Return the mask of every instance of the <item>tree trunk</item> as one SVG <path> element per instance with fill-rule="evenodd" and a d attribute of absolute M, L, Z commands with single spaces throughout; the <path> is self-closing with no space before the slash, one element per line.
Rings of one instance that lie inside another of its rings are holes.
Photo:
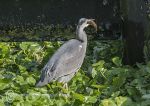
<path fill-rule="evenodd" d="M 123 21 L 123 36 L 125 40 L 124 49 L 124 53 L 123 62 L 126 64 L 133 65 L 137 62 L 144 62 L 144 55 L 143 50 L 144 46 L 145 34 L 147 33 L 148 25 L 148 21 L 146 13 L 146 6 L 143 0 L 121 0 L 121 9 Z"/>

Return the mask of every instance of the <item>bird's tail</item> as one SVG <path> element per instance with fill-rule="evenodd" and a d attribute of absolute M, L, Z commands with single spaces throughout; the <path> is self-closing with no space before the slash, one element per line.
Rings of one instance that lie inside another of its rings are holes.
<path fill-rule="evenodd" d="M 44 74 L 43 72 L 40 78 L 39 81 L 38 80 L 35 86 L 37 87 L 41 87 L 46 85 L 51 81 L 48 79 L 51 79 L 46 77 L 48 76 L 42 75 Z"/>
<path fill-rule="evenodd" d="M 49 81 L 50 83 L 53 78 L 51 75 L 52 74 L 48 74 L 49 70 L 53 69 L 48 67 L 47 68 L 47 64 L 42 70 L 41 73 L 42 71 L 40 78 L 40 80 L 36 83 L 36 87 L 41 87 L 49 83 Z"/>
<path fill-rule="evenodd" d="M 41 87 L 47 85 L 48 83 L 48 82 L 44 80 L 43 83 L 41 80 L 37 82 L 35 86 L 37 87 Z"/>

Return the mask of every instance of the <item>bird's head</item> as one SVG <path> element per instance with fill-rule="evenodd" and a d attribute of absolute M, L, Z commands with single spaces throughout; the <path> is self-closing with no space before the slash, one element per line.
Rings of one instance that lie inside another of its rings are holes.
<path fill-rule="evenodd" d="M 93 26 L 97 32 L 97 26 L 95 22 L 94 23 L 94 19 L 91 19 L 81 18 L 78 23 L 78 27 L 83 28 L 83 29 L 89 26 Z"/>

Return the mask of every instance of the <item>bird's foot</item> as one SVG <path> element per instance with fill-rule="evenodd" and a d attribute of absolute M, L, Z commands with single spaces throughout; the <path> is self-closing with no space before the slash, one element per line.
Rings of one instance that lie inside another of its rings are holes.
<path fill-rule="evenodd" d="M 63 86 L 63 88 L 65 88 L 68 92 L 68 84 L 66 82 Z"/>

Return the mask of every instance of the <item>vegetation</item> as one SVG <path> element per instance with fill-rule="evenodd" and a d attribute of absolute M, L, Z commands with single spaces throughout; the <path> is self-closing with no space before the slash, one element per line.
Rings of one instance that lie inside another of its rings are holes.
<path fill-rule="evenodd" d="M 60 24 L 54 25 L 48 25 L 38 24 L 40 25 L 30 26 L 32 25 L 24 27 L 23 25 L 22 27 L 16 26 L 11 26 L 7 27 L 0 31 L 0 41 L 10 42 L 11 41 L 45 41 L 49 40 L 53 41 L 58 40 L 63 40 L 70 39 L 72 37 L 73 33 L 75 27 L 70 25 L 64 25 Z"/>
<path fill-rule="evenodd" d="M 135 68 L 128 66 L 124 66 L 121 61 L 122 57 L 122 41 L 95 41 L 89 43 L 88 46 L 87 56 L 86 57 L 83 66 L 73 79 L 69 83 L 69 90 L 64 89 L 60 83 L 54 82 L 44 87 L 40 88 L 36 88 L 35 84 L 39 77 L 41 68 L 42 68 L 52 54 L 60 47 L 63 42 L 22 42 L 0 43 L 0 106 L 11 106 L 9 105 L 16 106 L 51 106 L 49 105 L 56 106 L 92 106 L 90 105 L 99 106 L 148 106 L 150 102 L 150 61 L 145 65 L 138 63 L 136 64 Z"/>

